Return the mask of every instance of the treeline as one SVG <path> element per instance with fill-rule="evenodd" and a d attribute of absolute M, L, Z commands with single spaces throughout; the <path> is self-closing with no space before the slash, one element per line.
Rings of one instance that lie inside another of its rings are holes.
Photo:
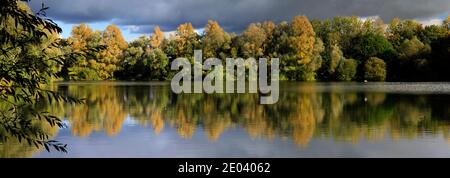
<path fill-rule="evenodd" d="M 221 59 L 230 58 L 280 58 L 281 79 L 286 80 L 311 81 L 317 80 L 324 81 L 360 81 L 364 80 L 375 81 L 450 81 L 450 17 L 444 20 L 442 25 L 435 25 L 425 26 L 413 20 L 404 20 L 394 19 L 388 24 L 377 18 L 365 20 L 355 17 L 337 17 L 326 20 L 310 20 L 305 16 L 296 16 L 289 22 L 283 22 L 276 24 L 270 21 L 259 23 L 252 23 L 240 34 L 228 33 L 215 21 L 209 20 L 202 34 L 198 34 L 190 23 L 181 24 L 174 33 L 166 37 L 159 27 L 155 28 L 152 36 L 143 36 L 131 42 L 127 43 L 122 36 L 119 27 L 112 25 L 108 26 L 104 31 L 94 31 L 85 24 L 73 27 L 72 34 L 62 48 L 64 52 L 72 53 L 86 51 L 91 54 L 79 58 L 75 61 L 66 62 L 60 71 L 66 80 L 104 80 L 109 79 L 132 80 L 165 80 L 170 79 L 174 72 L 170 70 L 170 62 L 178 57 L 185 57 L 192 60 L 194 49 L 202 49 L 204 58 L 216 57 Z M 104 46 L 101 50 L 88 50 L 97 48 Z"/>

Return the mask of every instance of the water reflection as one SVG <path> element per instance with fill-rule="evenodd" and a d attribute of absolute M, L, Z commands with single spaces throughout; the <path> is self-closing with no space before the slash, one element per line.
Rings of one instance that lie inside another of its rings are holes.
<path fill-rule="evenodd" d="M 49 110 L 59 116 L 67 119 L 73 136 L 82 137 L 88 137 L 95 132 L 102 132 L 109 136 L 120 135 L 124 122 L 128 118 L 142 126 L 152 130 L 157 135 L 167 129 L 174 129 L 180 137 L 187 140 L 192 139 L 195 133 L 201 131 L 210 142 L 219 142 L 222 135 L 230 129 L 239 128 L 245 129 L 246 135 L 240 136 L 255 139 L 272 140 L 276 138 L 290 140 L 297 145 L 299 149 L 307 148 L 312 139 L 326 139 L 338 142 L 357 144 L 362 141 L 376 142 L 388 138 L 394 140 L 406 139 L 413 140 L 427 136 L 450 140 L 450 95 L 444 93 L 436 94 L 404 93 L 405 91 L 392 93 L 388 91 L 376 90 L 366 90 L 362 88 L 349 90 L 342 84 L 312 84 L 286 83 L 282 84 L 279 102 L 273 105 L 259 105 L 259 95 L 253 94 L 182 94 L 178 95 L 171 93 L 169 85 L 162 83 L 74 83 L 69 84 L 61 84 L 56 88 L 62 92 L 81 98 L 86 98 L 86 105 L 48 105 Z M 15 150 L 26 147 L 14 144 L 16 148 L 7 145 L 0 145 L 1 157 L 16 157 Z M 361 84 L 353 84 L 359 88 Z M 31 156 L 28 152 L 25 156 Z"/>
<path fill-rule="evenodd" d="M 447 137 L 449 132 L 450 110 L 450 97 L 446 95 L 404 95 L 400 94 L 344 92 L 334 91 L 317 93 L 314 85 L 310 84 L 298 85 L 288 85 L 289 92 L 281 92 L 280 102 L 274 105 L 258 105 L 258 95 L 252 94 L 186 94 L 176 95 L 171 93 L 170 89 L 167 85 L 159 86 L 132 85 L 128 86 L 110 84 L 92 85 L 77 85 L 61 86 L 59 89 L 72 95 L 86 99 L 86 105 L 67 106 L 54 110 L 70 121 L 73 135 L 84 137 L 95 131 L 103 131 L 108 135 L 118 134 L 127 115 L 143 126 L 151 126 L 155 133 L 160 133 L 164 127 L 174 127 L 182 138 L 190 139 L 197 129 L 204 129 L 208 139 L 212 141 L 217 140 L 227 128 L 238 126 L 243 127 L 251 138 L 264 137 L 262 138 L 285 137 L 291 138 L 300 146 L 307 146 L 309 140 L 315 136 L 331 137 L 336 140 L 356 142 L 361 139 L 375 140 L 383 138 L 385 133 L 394 138 L 405 137 L 414 138 L 422 134 L 435 134 L 442 133 Z"/>
<path fill-rule="evenodd" d="M 21 140 L 20 140 L 9 131 L 7 131 L 6 127 L 2 125 L 0 128 L 0 158 L 31 157 L 35 153 L 43 150 L 43 147 L 38 148 L 31 143 L 27 141 L 24 135 Z M 30 127 L 23 127 L 26 123 L 26 121 L 16 122 L 17 126 L 22 129 L 20 133 L 26 134 L 28 138 L 40 140 L 39 134 L 47 134 L 50 140 L 51 139 L 58 134 L 58 127 L 52 127 L 48 122 L 40 120 L 34 119 L 30 123 Z M 30 111 L 31 106 L 27 106 L 19 112 L 23 115 L 24 120 L 35 118 Z M 31 107 L 37 112 L 47 111 L 50 106 L 45 104 L 41 104 Z M 0 110 L 5 112 L 5 108 L 9 108 L 9 105 L 2 102 L 0 104 Z M 9 120 L 3 119 L 5 118 L 0 118 L 0 124 L 6 124 Z M 1 114 L 6 114 L 2 112 Z M 18 132 L 15 133 L 18 134 Z"/>

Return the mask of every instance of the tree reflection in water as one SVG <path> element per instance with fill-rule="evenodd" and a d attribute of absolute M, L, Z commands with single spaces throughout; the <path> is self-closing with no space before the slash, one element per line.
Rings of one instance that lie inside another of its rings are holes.
<path fill-rule="evenodd" d="M 260 105 L 258 95 L 254 94 L 173 94 L 168 85 L 150 85 L 146 82 L 135 85 L 111 83 L 95 83 L 90 84 L 79 84 L 59 85 L 58 91 L 80 98 L 86 98 L 86 104 L 70 105 L 55 104 L 46 106 L 54 114 L 69 121 L 72 134 L 76 136 L 87 137 L 93 132 L 103 132 L 110 136 L 119 134 L 124 121 L 128 118 L 141 125 L 153 129 L 156 135 L 163 131 L 165 127 L 175 128 L 179 136 L 189 140 L 197 130 L 203 130 L 210 141 L 218 141 L 223 133 L 230 128 L 239 127 L 244 129 L 252 139 L 263 139 L 286 138 L 291 140 L 301 148 L 307 147 L 312 138 L 326 138 L 341 142 L 357 143 L 362 140 L 376 141 L 387 138 L 394 140 L 405 139 L 413 139 L 427 135 L 443 135 L 445 139 L 450 139 L 449 131 L 450 121 L 450 95 L 426 95 L 398 94 L 378 92 L 360 92 L 344 91 L 332 86 L 327 91 L 319 92 L 315 84 L 286 84 L 282 85 L 279 102 L 273 105 Z M 23 145 L 13 143 L 0 146 L 1 157 L 29 156 L 30 155 L 15 155 L 15 150 L 24 149 Z M 57 133 L 56 129 L 50 129 L 45 126 L 51 133 Z"/>

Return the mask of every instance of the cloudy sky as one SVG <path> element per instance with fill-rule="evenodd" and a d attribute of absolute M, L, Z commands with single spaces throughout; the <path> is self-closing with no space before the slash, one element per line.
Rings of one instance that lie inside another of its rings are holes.
<path fill-rule="evenodd" d="M 120 26 L 126 39 L 131 40 L 143 34 L 150 34 L 154 26 L 159 25 L 163 31 L 173 31 L 180 23 L 191 22 L 195 28 L 202 28 L 206 23 L 208 19 L 216 20 L 228 31 L 241 32 L 249 23 L 267 20 L 279 22 L 284 20 L 289 21 L 294 15 L 306 15 L 311 19 L 317 18 L 322 19 L 337 16 L 346 16 L 353 15 L 364 17 L 378 16 L 388 22 L 394 17 L 416 19 L 426 24 L 437 23 L 450 14 L 450 0 L 76 0 L 32 0 L 30 4 L 35 11 L 39 9 L 42 2 L 51 8 L 47 11 L 47 15 L 58 22 L 64 30 L 63 36 L 68 37 L 73 24 L 88 23 L 95 29 L 103 30 L 108 24 L 113 23 Z"/>

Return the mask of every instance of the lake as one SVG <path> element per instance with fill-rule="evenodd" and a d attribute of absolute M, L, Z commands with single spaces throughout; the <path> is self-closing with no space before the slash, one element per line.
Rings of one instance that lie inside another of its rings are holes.
<path fill-rule="evenodd" d="M 42 128 L 51 135 L 53 139 L 68 145 L 68 154 L 53 150 L 49 152 L 12 140 L 0 145 L 0 157 L 7 157 L 294 157 L 450 157 L 450 83 L 309 83 L 281 82 L 280 87 L 280 97 L 278 103 L 271 105 L 259 105 L 259 94 L 175 94 L 171 92 L 170 83 L 164 82 L 65 82 L 55 84 L 54 89 L 66 94 L 85 99 L 85 104 L 76 105 L 59 103 L 46 104 L 41 107 L 62 118 L 66 124 L 66 128 L 53 128 L 42 123 Z"/>

